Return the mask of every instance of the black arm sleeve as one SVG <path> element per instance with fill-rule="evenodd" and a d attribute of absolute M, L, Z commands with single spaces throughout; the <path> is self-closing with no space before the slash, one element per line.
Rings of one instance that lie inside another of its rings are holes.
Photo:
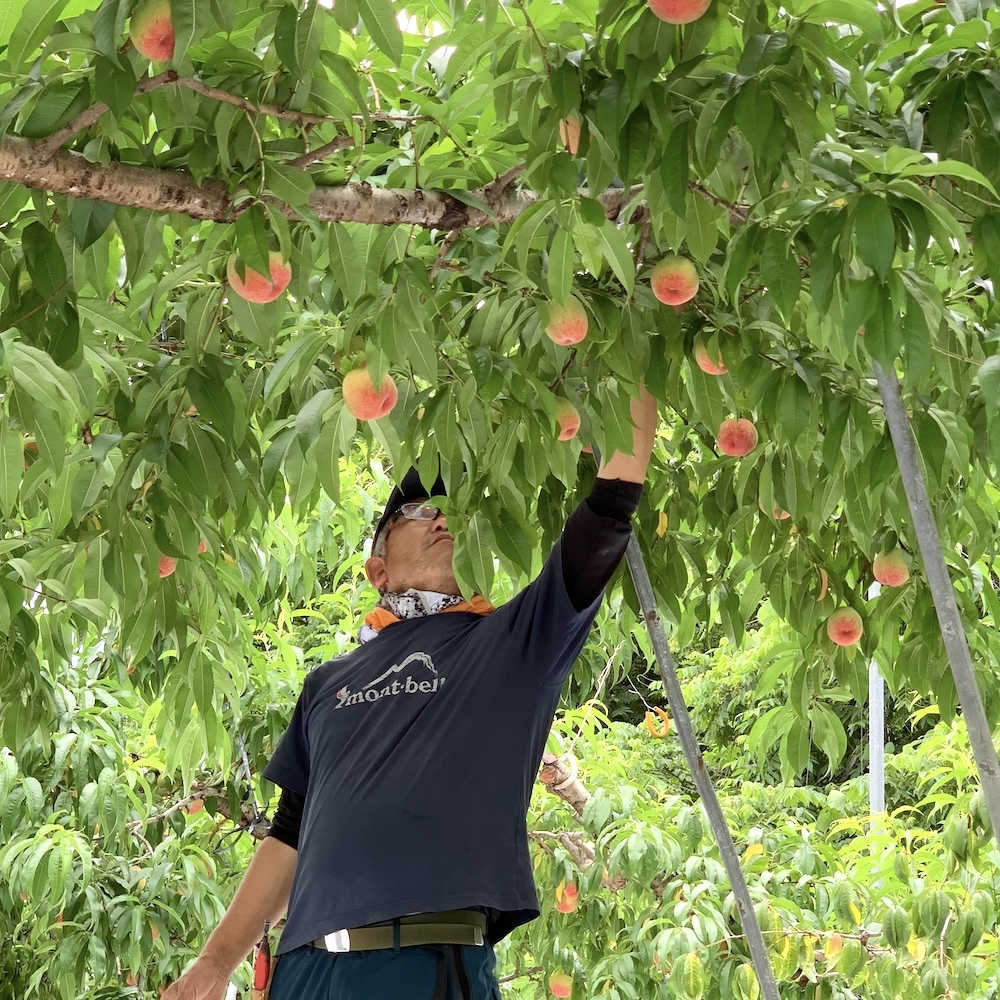
<path fill-rule="evenodd" d="M 268 834 L 297 850 L 304 802 L 304 797 L 288 789 L 283 789 L 281 794 L 274 818 L 271 824 Z"/>
<path fill-rule="evenodd" d="M 569 517 L 562 536 L 562 565 L 567 591 L 575 608 L 580 611 L 591 604 L 602 592 L 614 573 L 626 549 L 631 532 L 631 515 L 638 506 L 644 484 L 617 479 L 597 478 L 590 494 Z"/>

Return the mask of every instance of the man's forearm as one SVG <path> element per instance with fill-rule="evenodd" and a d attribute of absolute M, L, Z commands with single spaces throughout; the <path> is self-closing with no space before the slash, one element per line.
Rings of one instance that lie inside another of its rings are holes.
<path fill-rule="evenodd" d="M 297 865 L 298 851 L 273 837 L 266 837 L 260 844 L 226 913 L 201 950 L 200 956 L 211 960 L 229 975 L 245 960 L 260 937 L 265 919 L 274 924 L 287 912 L 292 882 Z"/>
<path fill-rule="evenodd" d="M 603 479 L 619 479 L 636 483 L 644 483 L 651 454 L 658 418 L 657 403 L 645 387 L 644 383 L 640 383 L 640 395 L 631 401 L 631 416 L 634 424 L 633 437 L 633 451 L 630 456 L 616 450 L 609 460 L 603 456 L 604 460 L 598 471 L 597 476 Z"/>

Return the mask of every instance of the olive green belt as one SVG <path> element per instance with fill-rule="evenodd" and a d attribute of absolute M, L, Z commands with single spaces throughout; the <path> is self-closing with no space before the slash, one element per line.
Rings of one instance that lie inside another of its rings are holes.
<path fill-rule="evenodd" d="M 343 952 L 446 943 L 477 945 L 483 945 L 487 918 L 483 912 L 472 910 L 452 910 L 443 912 L 414 914 L 377 924 L 357 928 L 343 929 L 329 933 L 310 942 L 313 947 L 332 952 Z"/>

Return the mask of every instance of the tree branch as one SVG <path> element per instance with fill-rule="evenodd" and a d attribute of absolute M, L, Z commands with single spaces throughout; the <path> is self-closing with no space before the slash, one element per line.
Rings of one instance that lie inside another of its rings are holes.
<path fill-rule="evenodd" d="M 9 136 L 0 145 L 0 179 L 77 198 L 86 198 L 159 212 L 176 212 L 200 219 L 229 223 L 239 214 L 225 183 L 209 177 L 198 185 L 190 174 L 178 170 L 114 163 L 104 166 L 89 162 L 80 154 L 59 149 L 45 161 L 39 151 L 48 141 Z M 487 211 L 472 207 L 445 192 L 415 189 L 384 189 L 365 182 L 316 188 L 308 204 L 321 222 L 348 221 L 379 225 L 412 225 L 446 231 L 465 228 L 484 228 L 513 221 L 540 196 L 531 192 L 504 193 L 491 198 L 486 187 L 468 193 L 486 204 Z M 631 189 L 613 188 L 597 196 L 609 218 L 615 218 L 623 203 L 643 188 L 637 186 Z M 277 199 L 270 199 L 278 211 L 294 221 L 302 217 Z M 637 209 L 637 217 L 648 217 L 648 208 Z"/>

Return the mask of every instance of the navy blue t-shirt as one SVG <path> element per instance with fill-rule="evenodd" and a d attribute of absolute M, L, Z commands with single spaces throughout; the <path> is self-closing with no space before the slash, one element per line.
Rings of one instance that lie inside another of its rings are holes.
<path fill-rule="evenodd" d="M 262 774 L 270 781 L 305 797 L 297 864 L 285 925 L 275 953 L 281 954 L 338 929 L 362 926 L 413 913 L 480 908 L 494 916 L 487 930 L 493 943 L 540 914 L 528 849 L 526 819 L 532 788 L 563 685 L 587 638 L 603 594 L 582 610 L 575 609 L 564 586 L 559 538 L 536 579 L 493 613 L 447 612 L 393 622 L 363 646 L 309 671 L 289 725 Z"/>

